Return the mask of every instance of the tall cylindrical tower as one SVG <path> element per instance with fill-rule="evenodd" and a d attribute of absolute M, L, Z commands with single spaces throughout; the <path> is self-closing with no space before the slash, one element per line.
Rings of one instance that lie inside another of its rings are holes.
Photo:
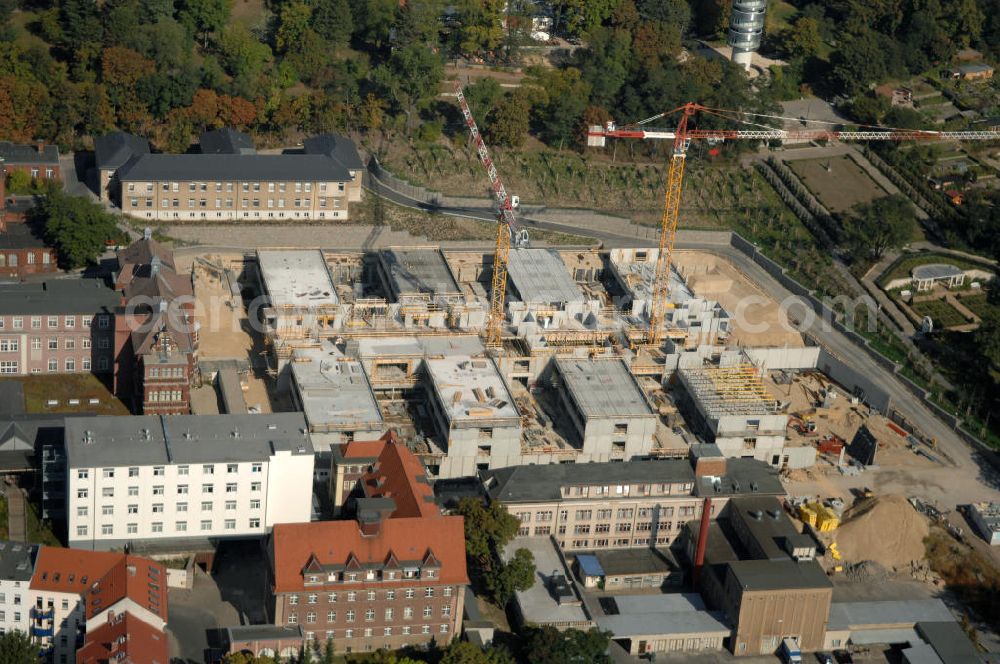
<path fill-rule="evenodd" d="M 752 55 L 760 46 L 765 23 L 765 13 L 767 0 L 732 0 L 732 13 L 728 37 L 728 43 L 732 48 L 732 59 L 746 69 L 750 68 Z"/>

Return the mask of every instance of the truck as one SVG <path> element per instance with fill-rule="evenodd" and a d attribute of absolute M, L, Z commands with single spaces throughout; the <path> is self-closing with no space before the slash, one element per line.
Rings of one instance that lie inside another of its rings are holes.
<path fill-rule="evenodd" d="M 786 638 L 782 640 L 779 650 L 779 655 L 785 664 L 803 664 L 800 648 L 795 638 Z"/>

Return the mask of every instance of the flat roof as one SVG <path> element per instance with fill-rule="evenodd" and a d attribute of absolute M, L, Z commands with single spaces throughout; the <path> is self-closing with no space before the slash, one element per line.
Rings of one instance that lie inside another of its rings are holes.
<path fill-rule="evenodd" d="M 983 501 L 972 504 L 972 508 L 975 513 L 983 523 L 987 527 L 993 532 L 1000 532 L 1000 503 Z"/>
<path fill-rule="evenodd" d="M 397 296 L 425 293 L 435 295 L 460 295 L 460 289 L 440 249 L 420 248 L 413 249 L 397 248 L 390 248 L 382 251 L 380 257 L 392 282 L 392 288 Z"/>
<path fill-rule="evenodd" d="M 786 560 L 789 556 L 783 544 L 788 540 L 798 543 L 815 546 L 810 538 L 801 534 L 794 526 L 783 510 L 782 506 L 774 496 L 742 496 L 731 499 L 729 505 L 731 521 L 737 513 L 749 535 L 761 549 L 764 559 L 775 560 Z"/>
<path fill-rule="evenodd" d="M 700 594 L 693 592 L 676 593 L 649 594 L 639 595 L 617 595 L 613 597 L 618 614 L 624 615 L 648 613 L 669 613 L 685 611 L 701 611 L 707 608 Z"/>
<path fill-rule="evenodd" d="M 0 315 L 42 315 L 111 313 L 120 303 L 122 296 L 100 279 L 53 279 L 43 282 L 34 282 L 0 285 Z M 29 329 L 26 322 L 24 329 Z"/>
<path fill-rule="evenodd" d="M 636 548 L 632 549 L 600 550 L 594 554 L 606 576 L 613 576 L 635 574 L 659 574 L 679 571 L 681 568 L 670 549 Z"/>
<path fill-rule="evenodd" d="M 819 564 L 814 560 L 799 562 L 788 558 L 784 560 L 770 560 L 766 559 L 733 561 L 728 564 L 738 583 L 747 591 L 813 588 L 832 588 L 832 584 Z"/>
<path fill-rule="evenodd" d="M 475 356 L 484 353 L 485 349 L 480 338 L 474 335 L 455 335 L 425 337 L 409 336 L 387 337 L 363 337 L 357 340 L 359 356 L 363 358 L 395 356 L 402 357 L 446 356 L 455 355 Z"/>
<path fill-rule="evenodd" d="M 231 644 L 235 641 L 249 641 L 286 639 L 303 640 L 303 630 L 301 625 L 291 626 L 280 626 L 262 624 L 258 625 L 244 625 L 225 627 Z"/>
<path fill-rule="evenodd" d="M 779 472 L 767 463 L 756 459 L 726 458 L 726 472 L 716 484 L 713 478 L 706 476 L 696 477 L 694 494 L 701 497 L 705 496 L 763 495 L 785 496 L 786 491 L 780 480 Z"/>
<path fill-rule="evenodd" d="M 520 425 L 520 415 L 506 384 L 491 357 L 456 356 L 425 359 L 429 377 L 439 397 L 445 415 L 450 423 L 462 422 L 491 421 L 499 419 L 512 420 L 512 425 Z"/>
<path fill-rule="evenodd" d="M 78 468 L 197 463 L 265 461 L 278 452 L 288 452 L 294 455 L 314 454 L 303 413 L 255 414 L 70 417 L 66 419 L 65 441 L 68 466 Z"/>
<path fill-rule="evenodd" d="M 581 624 L 592 622 L 583 608 L 579 603 L 567 604 L 559 604 L 550 590 L 550 581 L 553 571 L 566 576 L 567 581 L 571 581 L 569 574 L 555 548 L 555 544 L 549 538 L 533 537 L 517 537 L 508 544 L 503 553 L 504 560 L 509 560 L 517 549 L 522 548 L 528 549 L 534 557 L 536 571 L 534 584 L 528 590 L 515 592 L 524 621 L 541 625 L 567 623 Z"/>
<path fill-rule="evenodd" d="M 556 364 L 565 386 L 585 418 L 655 417 L 654 411 L 635 378 L 622 359 L 605 360 L 601 359 L 584 359 L 557 357 Z"/>
<path fill-rule="evenodd" d="M 0 540 L 0 580 L 11 581 L 30 581 L 33 576 L 35 556 L 38 546 L 26 543 L 4 540 Z"/>
<path fill-rule="evenodd" d="M 383 421 L 380 409 L 376 401 L 366 374 L 360 361 L 343 355 L 330 341 L 324 341 L 319 348 L 295 348 L 290 365 L 293 377 L 306 419 L 312 429 L 327 427 L 343 429 L 380 429 Z"/>
<path fill-rule="evenodd" d="M 948 278 L 963 275 L 964 271 L 956 266 L 949 264 L 927 264 L 917 266 L 912 269 L 912 277 L 917 280 L 936 279 Z"/>
<path fill-rule="evenodd" d="M 613 598 L 619 609 L 619 614 L 600 616 L 595 620 L 599 629 L 610 631 L 617 638 L 659 635 L 708 635 L 726 637 L 731 634 L 732 628 L 725 622 L 724 613 L 720 611 L 706 611 L 698 595 L 694 594 L 648 595 L 648 601 L 641 603 L 644 609 L 632 611 L 623 611 L 620 600 L 630 600 L 628 596 L 617 596 Z M 656 602 L 661 598 L 677 598 L 660 602 Z"/>
<path fill-rule="evenodd" d="M 652 284 L 654 279 L 656 264 L 659 252 L 655 247 L 648 249 L 615 249 L 610 252 L 609 258 L 616 269 L 619 281 L 631 294 L 634 299 L 644 300 L 652 297 Z M 694 294 L 688 287 L 674 265 L 671 266 L 668 282 L 668 301 L 677 304 L 681 304 L 695 298 Z M 637 254 L 644 254 L 645 258 L 641 260 L 636 260 Z"/>
<path fill-rule="evenodd" d="M 334 283 L 321 250 L 257 250 L 258 265 L 271 302 L 273 306 L 310 307 L 339 304 Z"/>
<path fill-rule="evenodd" d="M 727 416 L 762 416 L 778 414 L 777 403 L 763 385 L 759 368 L 748 364 L 730 366 L 689 369 L 679 369 L 678 373 L 684 385 L 699 409 L 708 419 L 716 419 Z"/>
<path fill-rule="evenodd" d="M 897 600 L 846 602 L 835 602 L 831 604 L 828 622 L 828 629 L 835 630 L 860 629 L 891 625 L 912 626 L 919 622 L 930 622 L 953 621 L 954 617 L 942 600 L 937 598 L 921 600 Z"/>
<path fill-rule="evenodd" d="M 962 664 L 970 662 L 979 662 L 983 659 L 959 624 L 953 620 L 939 622 L 935 621 L 923 622 L 918 623 L 916 627 L 918 633 L 933 649 L 944 664 Z"/>
<path fill-rule="evenodd" d="M 581 302 L 585 299 L 582 292 L 570 276 L 569 270 L 556 250 L 548 249 L 515 248 L 510 251 L 508 267 L 508 275 L 521 300 L 528 303 L 558 303 Z"/>

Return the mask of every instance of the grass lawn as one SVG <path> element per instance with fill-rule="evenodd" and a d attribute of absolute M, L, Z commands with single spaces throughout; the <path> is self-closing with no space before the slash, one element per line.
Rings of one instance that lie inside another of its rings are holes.
<path fill-rule="evenodd" d="M 40 520 L 34 504 L 27 500 L 26 505 L 27 533 L 27 539 L 29 542 L 42 544 L 55 547 L 60 547 L 64 546 L 52 531 L 50 522 Z"/>
<path fill-rule="evenodd" d="M 950 255 L 931 252 L 923 252 L 915 254 L 907 254 L 902 256 L 879 278 L 877 283 L 884 288 L 886 284 L 896 279 L 911 277 L 911 271 L 916 266 L 935 263 L 942 263 L 954 265 L 962 269 L 992 269 L 988 264 L 973 261 Z"/>
<path fill-rule="evenodd" d="M 962 314 L 946 301 L 942 299 L 910 303 L 910 308 L 920 316 L 929 316 L 933 321 L 936 329 L 964 325 L 969 323 Z"/>
<path fill-rule="evenodd" d="M 783 0 L 772 1 L 769 4 L 766 15 L 766 32 L 769 34 L 775 34 L 788 26 L 791 19 L 798 13 L 798 9 L 790 3 Z"/>
<path fill-rule="evenodd" d="M 867 175 L 865 171 L 846 155 L 839 157 L 789 161 L 785 164 L 801 179 L 803 183 L 831 213 L 847 212 L 857 204 L 869 202 L 887 195 L 886 191 Z"/>
<path fill-rule="evenodd" d="M 128 415 L 129 411 L 122 402 L 115 398 L 106 385 L 94 374 L 60 374 L 58 375 L 36 375 L 4 380 L 17 380 L 22 383 L 25 396 L 25 412 L 30 413 L 95 413 L 103 415 Z M 58 400 L 58 405 L 50 407 L 46 405 L 48 400 Z M 80 403 L 76 405 L 69 405 L 69 399 L 79 399 Z M 88 402 L 93 398 L 99 399 L 99 403 L 93 405 Z"/>

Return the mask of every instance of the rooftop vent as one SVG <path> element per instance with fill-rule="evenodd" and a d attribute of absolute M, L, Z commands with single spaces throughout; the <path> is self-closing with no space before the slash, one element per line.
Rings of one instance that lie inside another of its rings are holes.
<path fill-rule="evenodd" d="M 751 512 L 752 517 L 757 521 L 761 521 L 763 517 L 763 511 L 759 510 L 755 510 Z"/>

